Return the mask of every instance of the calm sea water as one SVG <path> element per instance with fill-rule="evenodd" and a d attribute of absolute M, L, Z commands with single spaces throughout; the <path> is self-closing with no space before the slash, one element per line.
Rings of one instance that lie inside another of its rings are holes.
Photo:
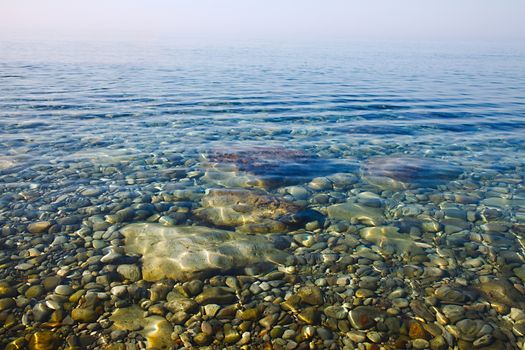
<path fill-rule="evenodd" d="M 383 148 L 385 152 L 394 152 L 398 146 L 411 153 L 443 152 L 462 161 L 480 162 L 481 167 L 497 166 L 508 161 L 523 159 L 521 143 L 525 125 L 525 66 L 524 51 L 502 46 L 401 44 L 397 45 L 345 44 L 338 45 L 215 46 L 193 48 L 186 46 L 137 46 L 62 44 L 48 45 L 36 43 L 29 45 L 2 43 L 0 55 L 0 105 L 2 158 L 28 168 L 32 165 L 74 161 L 83 157 L 125 155 L 141 156 L 224 145 L 229 143 L 321 148 L 326 146 Z"/>
<path fill-rule="evenodd" d="M 420 335 L 448 347 L 470 348 L 477 339 L 499 349 L 524 345 L 525 324 L 517 310 L 525 305 L 525 257 L 523 249 L 525 230 L 525 49 L 514 45 L 419 43 L 258 44 L 230 45 L 31 43 L 1 42 L 0 47 L 0 212 L 1 240 L 0 337 L 3 343 L 47 340 L 62 344 L 68 335 L 90 335 L 91 349 L 114 341 L 159 348 L 206 343 L 222 344 L 223 338 L 209 339 L 199 312 L 181 327 L 158 292 L 192 278 L 204 281 L 205 289 L 225 285 L 219 304 L 239 301 L 237 308 L 258 308 L 256 314 L 298 332 L 293 344 L 260 331 L 266 321 L 251 323 L 231 339 L 249 332 L 251 349 L 270 343 L 281 347 L 352 349 L 360 335 L 348 335 L 349 329 L 379 330 L 380 344 L 427 347 L 426 339 L 416 343 L 420 322 L 432 324 L 441 331 Z M 282 258 L 279 269 L 287 274 L 265 277 L 243 269 L 258 259 L 265 263 Z M 253 275 L 239 279 L 244 290 L 232 294 L 237 282 L 204 279 L 211 274 Z M 128 227 L 125 241 L 119 230 L 127 224 L 149 221 L 139 235 Z M 204 305 L 200 281 L 187 296 Z M 320 319 L 298 313 L 312 305 Z M 223 236 L 210 235 L 210 227 L 230 230 Z M 319 295 L 300 288 L 319 288 L 321 300 L 304 301 Z M 392 320 L 368 322 L 368 315 L 386 316 Z M 298 294 L 298 305 L 278 307 Z M 281 234 L 280 239 L 266 239 L 268 232 Z M 95 321 L 114 327 L 84 326 Z M 315 336 L 307 325 L 323 328 Z M 242 320 L 234 320 L 230 328 L 235 331 Z M 223 333 L 221 320 L 213 331 Z M 83 298 L 67 299 L 73 291 Z M 245 231 L 259 236 L 246 240 Z M 127 332 L 109 335 L 116 328 Z M 132 328 L 125 320 L 138 320 Z"/>

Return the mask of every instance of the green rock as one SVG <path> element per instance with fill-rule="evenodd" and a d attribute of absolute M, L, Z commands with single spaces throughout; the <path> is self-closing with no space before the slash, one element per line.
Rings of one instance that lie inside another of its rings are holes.
<path fill-rule="evenodd" d="M 491 280 L 480 284 L 479 289 L 482 294 L 486 300 L 492 303 L 497 303 L 516 308 L 521 309 L 525 308 L 525 296 L 518 291 L 508 280 L 504 279 L 500 279 L 498 280 Z"/>
<path fill-rule="evenodd" d="M 45 291 L 43 286 L 39 285 L 33 285 L 26 290 L 25 295 L 26 297 L 30 299 L 34 298 L 38 298 L 43 295 L 44 291 Z"/>
<path fill-rule="evenodd" d="M 314 305 L 321 305 L 323 302 L 323 297 L 320 288 L 316 286 L 306 286 L 299 288 L 297 294 L 301 299 L 302 302 L 307 304 Z"/>
<path fill-rule="evenodd" d="M 235 294 L 228 288 L 222 287 L 211 287 L 206 289 L 200 294 L 194 300 L 201 305 L 211 304 L 226 305 L 233 304 L 237 302 L 237 298 Z"/>
<path fill-rule="evenodd" d="M 320 313 L 316 308 L 312 306 L 313 307 L 308 307 L 301 311 L 297 316 L 299 319 L 307 324 L 311 325 L 319 323 L 320 319 Z"/>
<path fill-rule="evenodd" d="M 140 280 L 141 278 L 141 272 L 139 267 L 133 264 L 125 264 L 117 266 L 117 271 L 123 278 L 132 282 L 136 282 Z"/>
<path fill-rule="evenodd" d="M 85 323 L 89 323 L 94 322 L 98 319 L 98 315 L 96 311 L 92 309 L 84 308 L 76 308 L 72 310 L 71 314 L 71 318 L 76 321 L 78 322 Z"/>
<path fill-rule="evenodd" d="M 239 312 L 239 318 L 244 321 L 251 321 L 256 320 L 259 316 L 259 310 L 256 308 L 251 308 Z"/>
<path fill-rule="evenodd" d="M 6 282 L 0 282 L 0 298 L 16 297 L 17 293 L 16 289 L 12 287 Z"/>
<path fill-rule="evenodd" d="M 42 284 L 45 289 L 45 290 L 50 291 L 54 290 L 60 283 L 61 282 L 61 278 L 57 276 L 50 276 L 52 277 L 48 277 L 43 280 Z"/>
<path fill-rule="evenodd" d="M 15 307 L 16 304 L 14 299 L 12 298 L 2 298 L 4 299 L 0 299 L 0 311 L 2 311 L 10 309 L 14 307 Z"/>
<path fill-rule="evenodd" d="M 197 333 L 193 338 L 193 342 L 198 346 L 206 346 L 211 344 L 213 340 L 213 337 L 205 333 L 201 332 L 199 333 Z"/>

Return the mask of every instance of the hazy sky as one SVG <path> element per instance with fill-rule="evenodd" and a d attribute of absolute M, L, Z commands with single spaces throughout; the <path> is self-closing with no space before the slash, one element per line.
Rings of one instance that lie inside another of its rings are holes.
<path fill-rule="evenodd" d="M 23 39 L 117 39 L 148 40 L 174 37 L 179 38 L 298 40 L 309 39 L 467 39 L 508 40 L 525 39 L 525 0 L 265 0 L 0 0 L 0 38 Z"/>

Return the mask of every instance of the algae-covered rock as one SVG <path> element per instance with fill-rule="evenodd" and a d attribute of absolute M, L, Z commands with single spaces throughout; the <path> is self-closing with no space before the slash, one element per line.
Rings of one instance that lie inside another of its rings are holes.
<path fill-rule="evenodd" d="M 167 227 L 159 224 L 142 223 L 125 226 L 121 231 L 125 237 L 126 250 L 129 254 L 142 254 L 142 274 L 144 279 L 148 281 L 157 281 L 167 277 L 177 280 L 185 280 L 238 270 L 254 266 L 278 264 L 284 263 L 288 254 L 276 248 L 280 241 L 278 236 L 271 235 L 259 236 L 250 235 L 200 226 L 183 226 Z"/>

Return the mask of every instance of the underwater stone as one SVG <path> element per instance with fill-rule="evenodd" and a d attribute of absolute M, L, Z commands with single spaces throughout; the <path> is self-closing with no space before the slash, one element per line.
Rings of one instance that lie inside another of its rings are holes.
<path fill-rule="evenodd" d="M 244 234 L 200 226 L 184 226 L 166 227 L 158 224 L 142 223 L 128 225 L 121 230 L 122 234 L 126 237 L 125 241 L 127 253 L 142 255 L 142 274 L 144 279 L 148 281 L 158 281 L 164 278 L 170 278 L 184 281 L 212 275 L 218 273 L 225 273 L 254 266 L 263 265 L 284 264 L 288 254 L 276 248 L 274 242 L 278 241 L 277 237 L 272 235 L 258 236 Z"/>
<path fill-rule="evenodd" d="M 126 308 L 120 308 L 115 310 L 109 319 L 113 322 L 113 329 L 117 330 L 136 331 L 140 330 L 140 334 L 146 339 L 147 343 L 146 349 L 168 349 L 174 345 L 171 335 L 173 328 L 169 322 L 164 317 L 158 316 L 154 316 L 144 317 L 146 312 L 137 306 L 133 306 Z"/>
<path fill-rule="evenodd" d="M 210 189 L 202 199 L 202 208 L 196 210 L 195 215 L 202 220 L 220 227 L 242 227 L 246 229 L 250 227 L 257 232 L 257 227 L 267 229 L 262 232 L 276 232 L 283 231 L 286 226 L 278 220 L 282 217 L 295 213 L 300 209 L 297 205 L 261 191 L 238 189 Z"/>
<path fill-rule="evenodd" d="M 368 207 L 361 204 L 349 203 L 340 203 L 328 207 L 327 212 L 329 217 L 334 219 L 343 220 L 350 222 L 353 220 L 357 220 L 364 223 L 364 224 L 376 226 L 377 225 L 381 225 L 385 220 L 383 209 Z"/>
<path fill-rule="evenodd" d="M 479 290 L 485 299 L 491 303 L 497 303 L 516 308 L 520 309 L 525 308 L 525 296 L 518 291 L 508 280 L 504 279 L 500 279 L 498 280 L 491 280 L 484 282 L 479 285 Z"/>
<path fill-rule="evenodd" d="M 431 246 L 424 243 L 414 241 L 409 234 L 400 234 L 397 227 L 387 226 L 382 226 L 376 227 L 363 228 L 360 232 L 361 237 L 366 240 L 373 243 L 382 248 L 393 247 L 397 254 L 403 255 L 407 254 L 411 256 L 422 254 L 423 252 L 422 248 L 427 248 Z"/>
<path fill-rule="evenodd" d="M 34 333 L 30 336 L 29 341 L 29 350 L 53 350 L 58 348 L 61 342 L 59 337 L 55 333 L 48 331 L 41 331 Z"/>
<path fill-rule="evenodd" d="M 363 177 L 367 182 L 381 188 L 388 189 L 399 190 L 411 188 L 426 187 L 432 188 L 441 185 L 458 178 L 463 171 L 461 167 L 442 160 L 401 155 L 397 156 L 377 157 L 369 159 L 362 168 Z"/>
<path fill-rule="evenodd" d="M 219 180 L 219 184 L 229 187 L 237 180 L 239 185 L 245 185 L 242 187 L 252 187 L 269 188 L 306 182 L 312 178 L 340 173 L 350 173 L 355 172 L 357 168 L 355 164 L 347 160 L 324 159 L 314 153 L 302 150 L 274 147 L 244 147 L 233 149 L 216 149 L 203 156 L 204 160 L 202 164 L 209 169 L 217 170 L 225 172 L 224 178 L 220 179 L 220 174 L 215 173 L 210 176 L 209 171 L 205 176 L 207 181 Z M 231 175 L 227 175 L 228 171 Z"/>

